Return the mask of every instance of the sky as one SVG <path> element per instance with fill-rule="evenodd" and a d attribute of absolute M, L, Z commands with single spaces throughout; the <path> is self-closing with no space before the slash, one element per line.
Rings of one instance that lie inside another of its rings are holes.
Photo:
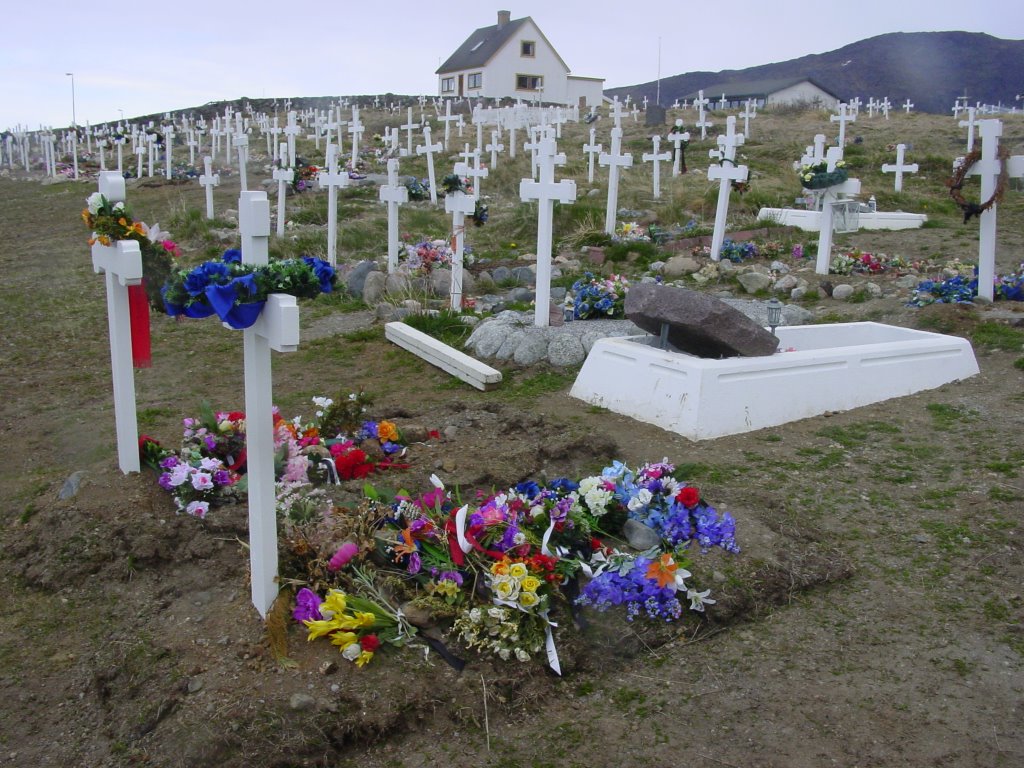
<path fill-rule="evenodd" d="M 604 78 L 607 89 L 698 70 L 740 69 L 829 51 L 884 32 L 953 31 L 983 32 L 1006 39 L 1024 39 L 1024 7 L 1019 0 L 976 0 L 968 5 L 947 0 L 875 0 L 822 4 L 795 1 L 733 0 L 724 6 L 719 2 L 559 0 L 497 4 L 470 0 L 379 0 L 373 3 L 286 3 L 250 0 L 244 4 L 189 0 L 99 6 L 78 0 L 35 3 L 9 26 L 0 50 L 0 128 L 56 126 L 102 122 L 198 106 L 210 101 L 274 97 L 437 93 L 436 69 L 474 29 L 495 24 L 498 9 L 508 9 L 513 19 L 531 16 L 575 75 Z"/>

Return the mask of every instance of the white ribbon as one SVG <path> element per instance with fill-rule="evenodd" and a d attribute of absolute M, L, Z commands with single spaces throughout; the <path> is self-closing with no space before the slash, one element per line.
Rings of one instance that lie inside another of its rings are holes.
<path fill-rule="evenodd" d="M 553 518 L 543 536 L 541 544 L 541 552 L 546 556 L 551 556 L 551 552 L 548 547 L 549 540 L 553 533 L 555 528 L 555 522 Z"/>
<path fill-rule="evenodd" d="M 472 545 L 468 541 L 465 536 L 465 530 L 468 508 L 468 504 L 462 507 L 456 512 L 455 519 L 455 531 L 458 543 L 460 548 L 463 553 L 467 553 L 472 549 Z"/>

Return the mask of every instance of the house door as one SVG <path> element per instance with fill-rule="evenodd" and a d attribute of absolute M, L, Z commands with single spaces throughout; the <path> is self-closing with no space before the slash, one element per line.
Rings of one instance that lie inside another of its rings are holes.
<path fill-rule="evenodd" d="M 464 75 L 460 74 L 458 77 L 458 89 L 457 93 L 460 98 L 464 96 Z"/>

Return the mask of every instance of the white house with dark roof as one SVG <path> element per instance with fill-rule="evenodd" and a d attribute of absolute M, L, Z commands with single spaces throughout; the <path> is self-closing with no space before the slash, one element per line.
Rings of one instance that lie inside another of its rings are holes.
<path fill-rule="evenodd" d="M 724 94 L 727 108 L 736 108 L 744 105 L 747 100 L 751 100 L 759 107 L 769 107 L 778 105 L 805 104 L 831 110 L 835 109 L 840 100 L 838 96 L 810 78 L 801 77 L 779 79 L 721 83 L 703 87 L 704 97 L 710 100 L 709 108 L 718 109 L 720 100 Z M 686 100 L 690 101 L 698 96 L 698 91 L 684 96 Z"/>
<path fill-rule="evenodd" d="M 604 79 L 570 75 L 569 68 L 530 16 L 512 20 L 509 11 L 498 11 L 497 25 L 476 29 L 437 70 L 439 95 L 445 97 L 517 98 L 569 105 L 576 104 L 589 107 L 601 105 Z"/>

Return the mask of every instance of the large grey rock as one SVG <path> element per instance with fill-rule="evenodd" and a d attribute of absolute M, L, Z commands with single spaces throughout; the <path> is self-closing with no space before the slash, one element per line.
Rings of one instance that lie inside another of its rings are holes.
<path fill-rule="evenodd" d="M 855 290 L 853 286 L 849 284 L 840 284 L 833 287 L 832 298 L 838 300 L 842 300 L 844 301 L 848 299 L 854 294 Z"/>
<path fill-rule="evenodd" d="M 506 266 L 497 266 L 492 273 L 492 279 L 495 284 L 501 284 L 507 281 L 511 278 L 511 271 Z"/>
<path fill-rule="evenodd" d="M 535 293 L 528 288 L 522 287 L 518 287 L 511 290 L 508 295 L 511 302 L 526 303 L 535 300 Z"/>
<path fill-rule="evenodd" d="M 799 279 L 795 276 L 791 274 L 785 274 L 777 280 L 772 288 L 773 292 L 779 293 L 790 292 L 799 285 Z"/>
<path fill-rule="evenodd" d="M 748 294 L 753 294 L 767 289 L 772 283 L 771 276 L 757 272 L 747 272 L 738 275 L 737 280 L 741 284 Z"/>
<path fill-rule="evenodd" d="M 346 281 L 347 288 L 350 294 L 357 297 L 362 297 L 364 285 L 367 275 L 371 272 L 377 270 L 377 266 L 375 262 L 371 261 L 363 261 L 356 264 L 348 274 Z"/>
<path fill-rule="evenodd" d="M 773 354 L 778 349 L 778 339 L 747 316 L 722 301 L 685 288 L 650 284 L 639 284 L 632 287 L 625 297 L 625 315 L 634 323 L 651 334 L 660 334 L 663 321 L 669 324 L 668 341 L 676 348 L 702 357 L 717 358 L 740 356 L 761 356 Z"/>
<path fill-rule="evenodd" d="M 395 272 L 386 276 L 385 286 L 385 290 L 388 295 L 394 297 L 398 297 L 411 295 L 412 291 L 411 281 L 407 275 Z"/>
<path fill-rule="evenodd" d="M 78 470 L 68 476 L 58 494 L 59 500 L 65 500 L 71 498 L 77 494 L 80 488 L 82 480 L 85 475 L 85 470 Z"/>
<path fill-rule="evenodd" d="M 511 276 L 517 280 L 520 284 L 527 285 L 531 285 L 535 284 L 536 274 L 535 268 L 531 266 L 522 266 L 511 269 Z"/>
<path fill-rule="evenodd" d="M 431 273 L 431 291 L 434 296 L 449 296 L 451 288 L 451 270 L 444 268 L 435 268 Z"/>
<path fill-rule="evenodd" d="M 640 551 L 645 551 L 655 546 L 660 545 L 660 537 L 653 529 L 634 519 L 627 519 L 623 526 L 623 533 L 631 547 Z"/>
<path fill-rule="evenodd" d="M 579 337 L 573 335 L 553 334 L 550 340 L 547 351 L 547 356 L 552 365 L 559 367 L 572 366 L 582 363 L 586 356 L 583 346 Z"/>
<path fill-rule="evenodd" d="M 677 279 L 683 276 L 697 272 L 700 268 L 700 264 L 690 256 L 678 255 L 672 257 L 665 262 L 662 268 L 662 274 L 669 279 Z"/>
<path fill-rule="evenodd" d="M 379 271 L 372 271 L 366 275 L 363 283 L 362 296 L 364 302 L 370 306 L 376 305 L 384 295 L 386 282 L 388 276 Z"/>
<path fill-rule="evenodd" d="M 534 327 L 523 332 L 512 356 L 513 361 L 517 364 L 527 366 L 536 364 L 547 356 L 549 341 L 546 329 Z"/>

